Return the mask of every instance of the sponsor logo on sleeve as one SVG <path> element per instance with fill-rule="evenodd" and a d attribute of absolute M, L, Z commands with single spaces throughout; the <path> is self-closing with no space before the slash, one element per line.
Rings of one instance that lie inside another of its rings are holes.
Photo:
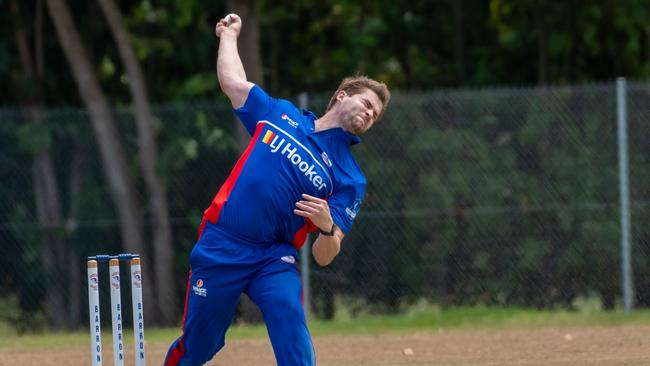
<path fill-rule="evenodd" d="M 361 199 L 356 199 L 351 207 L 346 208 L 345 211 L 348 216 L 351 220 L 355 219 L 360 209 L 362 203 Z"/>
<path fill-rule="evenodd" d="M 321 157 L 325 163 L 328 167 L 332 167 L 332 163 L 329 158 L 326 152 L 322 152 Z"/>

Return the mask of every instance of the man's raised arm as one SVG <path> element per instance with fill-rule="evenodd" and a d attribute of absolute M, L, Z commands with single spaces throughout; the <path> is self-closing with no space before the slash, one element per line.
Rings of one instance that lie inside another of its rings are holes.
<path fill-rule="evenodd" d="M 217 60 L 217 72 L 220 85 L 222 90 L 229 98 L 233 107 L 238 108 L 244 105 L 250 90 L 255 85 L 247 81 L 246 74 L 237 49 L 237 40 L 241 30 L 242 24 L 241 18 L 235 14 L 229 14 L 218 22 L 215 30 L 216 36 L 220 38 Z"/>

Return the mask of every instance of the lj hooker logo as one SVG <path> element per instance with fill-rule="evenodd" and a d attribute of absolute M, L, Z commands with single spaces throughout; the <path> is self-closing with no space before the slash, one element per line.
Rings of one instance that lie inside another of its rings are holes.
<path fill-rule="evenodd" d="M 288 141 L 268 129 L 263 137 L 262 142 L 270 146 L 272 153 L 276 153 L 280 150 L 280 154 L 284 156 L 304 174 L 315 187 L 319 190 L 323 189 L 327 190 L 327 186 L 324 182 L 323 177 L 319 175 L 315 169 L 315 165 L 307 162 L 298 152 L 298 147 L 294 146 Z"/>

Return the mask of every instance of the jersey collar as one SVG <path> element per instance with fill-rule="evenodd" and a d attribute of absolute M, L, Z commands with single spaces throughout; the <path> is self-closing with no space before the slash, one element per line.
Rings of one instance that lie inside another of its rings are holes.
<path fill-rule="evenodd" d="M 343 128 L 337 127 L 317 132 L 318 135 L 325 136 L 332 136 L 337 137 L 342 140 L 348 143 L 348 145 L 355 145 L 361 142 L 361 138 L 358 136 L 342 129 Z M 303 109 L 302 113 L 308 121 L 309 125 L 309 129 L 312 134 L 316 133 L 315 130 L 315 125 L 314 121 L 318 118 L 315 114 L 309 110 Z"/>

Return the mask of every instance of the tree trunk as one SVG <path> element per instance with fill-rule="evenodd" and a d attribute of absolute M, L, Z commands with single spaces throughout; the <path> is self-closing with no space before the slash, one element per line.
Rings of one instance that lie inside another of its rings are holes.
<path fill-rule="evenodd" d="M 54 178 L 54 169 L 49 151 L 42 151 L 36 156 L 32 172 L 33 176 L 37 218 L 39 226 L 43 233 L 41 256 L 44 268 L 46 288 L 45 303 L 45 310 L 49 326 L 56 330 L 62 330 L 68 323 L 68 314 L 66 310 L 66 282 L 65 262 L 62 256 L 65 252 L 64 243 L 60 229 L 61 225 L 60 200 L 58 187 Z M 32 109 L 30 118 L 38 118 L 39 111 Z"/>
<path fill-rule="evenodd" d="M 464 48 L 463 15 L 463 5 L 462 0 L 451 0 L 453 17 L 454 41 L 454 59 L 456 68 L 458 84 L 463 85 L 465 80 L 464 75 Z"/>
<path fill-rule="evenodd" d="M 535 11 L 535 15 L 534 15 L 536 27 L 538 34 L 538 60 L 537 64 L 538 78 L 538 85 L 546 85 L 548 77 L 547 72 L 547 44 L 548 42 L 547 37 L 547 33 L 543 17 L 544 15 L 539 12 L 541 11 Z"/>
<path fill-rule="evenodd" d="M 137 253 L 144 253 L 145 241 L 141 216 L 134 182 L 128 172 L 126 155 L 119 140 L 116 124 L 107 100 L 100 88 L 99 83 L 92 68 L 90 60 L 81 42 L 80 36 L 73 21 L 68 7 L 64 0 L 46 0 L 49 12 L 54 24 L 59 39 L 77 85 L 81 97 L 88 110 L 93 127 L 101 158 L 105 177 L 108 182 L 110 194 L 117 211 L 123 247 L 126 251 Z M 151 315 L 154 308 L 154 300 L 152 286 L 143 286 L 145 311 Z M 145 280 L 153 278 L 147 261 L 144 261 L 142 270 Z"/>
<path fill-rule="evenodd" d="M 80 259 L 75 250 L 71 248 L 68 253 L 68 270 L 70 274 L 69 280 L 68 303 L 68 313 L 70 314 L 69 325 L 70 329 L 76 329 L 81 325 L 82 303 L 83 303 L 81 291 L 85 284 L 81 277 L 82 270 L 85 274 L 85 270 L 79 263 Z M 69 198 L 68 211 L 64 227 L 66 237 L 72 235 L 77 229 L 78 211 L 81 188 L 81 173 L 83 170 L 83 151 L 76 149 L 70 167 L 68 196 Z"/>
<path fill-rule="evenodd" d="M 62 269 L 61 255 L 65 252 L 65 243 L 60 230 L 62 220 L 61 211 L 61 200 L 49 147 L 35 154 L 32 170 L 32 176 L 37 218 L 42 233 L 41 254 L 46 281 L 45 298 L 45 313 L 49 326 L 56 330 L 60 330 L 70 323 L 68 319 L 69 313 L 65 311 L 66 289 L 65 273 Z M 17 23 L 15 27 L 15 37 L 19 55 L 23 66 L 23 70 L 33 84 L 32 92 L 25 104 L 27 111 L 27 118 L 31 123 L 40 124 L 43 102 L 43 90 L 42 33 L 42 2 L 37 0 L 34 26 L 36 63 L 29 46 L 27 32 L 21 23 L 21 16 L 17 0 L 10 0 L 10 7 L 13 17 Z"/>
<path fill-rule="evenodd" d="M 174 265 L 172 241 L 172 234 L 165 186 L 163 181 L 156 171 L 158 158 L 155 135 L 152 125 L 153 116 L 150 105 L 146 85 L 141 68 L 136 56 L 120 12 L 113 0 L 98 0 L 110 26 L 111 31 L 117 43 L 120 56 L 128 74 L 130 90 L 134 99 L 135 111 L 135 117 L 138 134 L 139 156 L 149 200 L 149 210 L 154 222 L 151 229 L 153 240 L 153 265 L 155 277 L 150 280 L 156 290 L 156 303 L 158 307 L 158 319 L 161 324 L 171 325 L 175 322 L 178 308 L 174 277 Z"/>
<path fill-rule="evenodd" d="M 238 42 L 238 49 L 248 80 L 263 87 L 263 77 L 260 53 L 259 28 L 255 1 L 251 0 L 228 0 L 228 6 L 229 12 L 238 14 L 241 18 L 243 23 Z M 240 313 L 244 322 L 249 323 L 261 323 L 263 319 L 261 312 L 246 295 L 240 296 Z M 237 138 L 240 147 L 240 151 L 243 152 L 250 141 L 250 136 L 241 123 L 237 119 Z"/>
<path fill-rule="evenodd" d="M 642 59 L 644 64 L 650 62 L 650 26 L 646 26 L 644 30 L 643 31 L 644 46 L 642 48 L 644 51 L 642 56 L 643 58 Z"/>

